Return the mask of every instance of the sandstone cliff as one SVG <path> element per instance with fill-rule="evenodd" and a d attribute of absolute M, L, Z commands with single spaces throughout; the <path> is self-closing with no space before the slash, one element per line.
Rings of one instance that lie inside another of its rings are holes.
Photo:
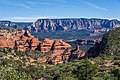
<path fill-rule="evenodd" d="M 19 51 L 27 51 L 28 49 L 33 50 L 37 50 L 41 53 L 38 54 L 47 54 L 42 57 L 38 57 L 38 60 L 42 62 L 45 62 L 51 64 L 65 63 L 67 60 L 68 62 L 70 58 L 71 60 L 71 56 L 73 53 L 72 46 L 69 44 L 60 39 L 56 40 L 51 40 L 47 38 L 46 37 L 43 41 L 39 41 L 39 39 L 34 37 L 35 36 L 33 36 L 27 31 L 22 30 L 18 30 L 12 29 L 14 30 L 9 29 L 11 30 L 0 30 L 0 47 L 4 48 L 8 47 L 9 48 L 13 48 Z M 77 56 L 82 57 L 78 55 L 80 55 L 83 53 L 79 52 L 78 51 L 81 49 L 78 49 L 73 51 L 77 51 L 77 53 L 78 53 Z M 73 55 L 72 57 L 74 57 Z"/>
<path fill-rule="evenodd" d="M 20 51 L 24 51 L 28 48 L 32 49 L 33 50 L 38 50 L 42 52 L 46 52 L 53 51 L 55 53 L 60 53 L 65 52 L 63 51 L 67 48 L 71 49 L 69 48 L 73 48 L 68 44 L 66 43 L 62 40 L 51 40 L 46 38 L 42 41 L 39 41 L 39 39 L 34 37 L 34 36 L 31 35 L 28 31 L 20 30 L 16 30 L 12 29 L 14 30 L 0 30 L 0 47 L 7 47 L 14 48 Z"/>
<path fill-rule="evenodd" d="M 116 20 L 101 19 L 93 19 L 95 18 L 89 19 L 82 18 L 78 19 L 74 18 L 69 18 L 67 19 L 39 19 L 34 23 L 30 26 L 26 28 L 28 29 L 27 30 L 31 31 L 29 32 L 34 32 L 49 31 L 56 31 L 60 30 L 61 31 L 66 30 L 64 31 L 69 30 L 77 30 L 86 29 L 93 30 L 100 29 L 106 31 L 104 30 L 113 29 L 111 28 L 115 27 L 116 24 L 120 24 L 120 21 Z"/>
<path fill-rule="evenodd" d="M 20 31 L 16 30 L 0 30 L 0 47 L 5 47 L 14 48 L 20 51 L 24 51 L 28 48 L 33 49 L 31 50 L 35 50 L 39 44 L 39 42 L 38 38 L 36 38 L 30 34 L 30 33 L 23 30 L 18 30 Z"/>
<path fill-rule="evenodd" d="M 72 46 L 60 39 L 56 40 L 52 40 L 48 39 L 45 38 L 40 45 L 41 52 L 46 52 L 50 53 L 46 56 L 38 58 L 39 61 L 44 62 L 51 64 L 65 63 L 71 60 L 76 59 L 77 59 L 84 56 L 85 54 L 80 51 L 80 47 L 78 45 L 74 51 L 72 48 Z"/>

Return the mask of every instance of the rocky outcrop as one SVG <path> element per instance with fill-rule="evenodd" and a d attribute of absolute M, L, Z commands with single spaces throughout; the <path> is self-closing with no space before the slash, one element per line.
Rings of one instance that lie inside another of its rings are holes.
<path fill-rule="evenodd" d="M 0 30 L 0 47 L 6 47 L 15 48 L 20 51 L 24 51 L 28 48 L 33 49 L 31 50 L 36 50 L 36 49 L 42 52 L 48 52 L 52 50 L 54 53 L 60 53 L 65 52 L 63 51 L 67 48 L 70 49 L 71 47 L 70 45 L 61 40 L 51 40 L 46 38 L 42 41 L 40 42 L 38 38 L 36 38 L 29 33 L 28 31 L 21 30 L 17 31 L 19 30 L 14 31 L 16 30 L 12 31 L 13 30 Z"/>
<path fill-rule="evenodd" d="M 71 49 L 68 49 L 68 48 L 64 49 L 64 51 L 63 50 L 58 50 L 58 52 L 55 53 L 55 52 L 53 54 L 51 54 L 47 57 L 46 55 L 45 57 L 38 58 L 39 61 L 44 62 L 49 64 L 55 64 L 55 65 L 59 63 L 65 63 L 68 62 L 70 56 L 71 55 Z M 57 50 L 56 51 L 57 51 Z M 60 52 L 59 51 L 60 51 Z M 62 51 L 63 51 L 63 52 Z"/>
<path fill-rule="evenodd" d="M 60 40 L 57 40 L 55 41 L 53 49 L 55 49 L 53 51 L 54 53 L 58 52 L 59 53 L 63 53 L 66 49 L 71 50 L 72 49 L 71 45 L 70 45 L 59 39 Z"/>
<path fill-rule="evenodd" d="M 0 30 L 0 47 L 4 48 L 9 47 L 9 48 L 13 48 L 19 51 L 26 51 L 30 49 L 31 50 L 37 50 L 41 52 L 40 54 L 45 54 L 44 56 L 36 58 L 40 61 L 43 62 L 45 62 L 51 64 L 66 63 L 64 62 L 70 61 L 68 60 L 72 58 L 70 58 L 72 53 L 73 53 L 72 46 L 69 44 L 60 39 L 56 40 L 51 40 L 47 38 L 46 37 L 43 41 L 39 41 L 39 39 L 34 37 L 34 36 L 31 35 L 28 31 L 20 30 Z M 81 57 L 81 53 L 79 51 L 80 49 L 78 48 L 75 50 L 74 51 L 75 54 L 77 51 L 77 55 L 78 57 L 76 58 Z"/>
<path fill-rule="evenodd" d="M 46 38 L 41 42 L 40 47 L 40 51 L 43 52 L 47 52 L 51 50 L 53 46 L 54 40 L 51 40 L 47 38 Z"/>
<path fill-rule="evenodd" d="M 44 62 L 51 64 L 65 63 L 71 60 L 76 59 L 77 59 L 84 56 L 85 54 L 80 51 L 80 47 L 78 45 L 75 50 L 72 50 L 72 46 L 67 43 L 66 43 L 62 40 L 61 39 L 53 41 L 54 40 L 45 39 L 42 43 L 41 49 L 43 49 L 43 51 L 42 51 L 43 53 L 45 48 L 45 52 L 49 52 L 52 51 L 51 55 L 50 53 L 48 57 L 46 56 L 38 58 L 39 61 Z M 48 50 L 47 48 L 48 46 Z"/>
<path fill-rule="evenodd" d="M 101 19 L 97 19 L 91 18 L 93 19 L 79 18 L 80 19 L 73 18 L 70 18 L 66 19 L 38 19 L 35 23 L 34 22 L 31 26 L 27 27 L 27 30 L 31 31 L 29 32 L 34 32 L 49 31 L 58 31 L 58 30 L 62 31 L 65 30 L 63 31 L 70 30 L 80 30 L 82 29 L 95 30 L 97 29 L 103 31 L 103 30 L 106 31 L 113 28 L 114 27 L 116 26 L 114 25 L 120 24 L 120 21 L 116 20 Z"/>
<path fill-rule="evenodd" d="M 27 48 L 29 48 L 33 50 L 36 50 L 38 46 L 40 41 L 39 42 L 38 38 L 34 38 L 32 35 L 31 37 L 21 36 L 20 39 L 16 40 L 15 45 L 16 49 L 20 51 L 26 51 Z"/>
<path fill-rule="evenodd" d="M 54 53 L 49 55 L 49 57 L 45 56 L 45 57 L 38 58 L 39 61 L 44 62 L 50 64 L 55 64 L 55 65 L 59 63 L 64 63 L 68 62 L 69 57 L 71 53 L 71 51 L 70 53 L 71 49 L 66 49 L 63 53 L 57 52 L 59 53 Z"/>
<path fill-rule="evenodd" d="M 23 30 L 18 30 L 20 31 L 16 30 L 18 31 L 13 30 L 15 31 L 5 30 L 0 30 L 0 47 L 4 47 L 15 48 L 15 49 L 20 51 L 24 51 L 28 48 L 33 49 L 31 50 L 35 50 L 39 44 L 40 40 L 39 42 L 38 38 L 36 38 L 30 34 L 30 33 Z"/>
<path fill-rule="evenodd" d="M 68 48 L 69 49 L 72 49 L 71 45 L 70 45 L 62 40 L 61 39 L 55 40 L 51 40 L 47 38 L 45 38 L 40 44 L 40 51 L 43 52 L 47 52 L 52 51 L 54 53 L 59 53 L 57 54 L 62 53 Z"/>
<path fill-rule="evenodd" d="M 11 36 L 17 34 L 13 32 L 12 34 L 10 31 L 6 30 L 0 30 L 0 47 L 7 47 L 14 48 L 14 43 L 17 38 L 14 37 L 16 36 Z"/>

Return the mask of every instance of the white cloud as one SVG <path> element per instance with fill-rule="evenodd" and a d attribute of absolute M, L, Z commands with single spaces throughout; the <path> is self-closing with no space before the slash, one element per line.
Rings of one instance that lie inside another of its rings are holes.
<path fill-rule="evenodd" d="M 0 20 L 7 20 L 15 22 L 34 22 L 39 19 L 56 19 L 61 17 L 55 16 L 41 16 L 39 17 L 11 17 L 13 18 L 9 17 L 5 18 L 6 17 L 2 17 Z"/>
<path fill-rule="evenodd" d="M 40 5 L 52 5 L 50 3 L 42 2 L 37 2 L 33 1 L 35 2 L 31 1 L 26 1 L 25 4 L 29 6 L 33 6 L 31 7 L 35 6 L 33 7 Z"/>
<path fill-rule="evenodd" d="M 18 22 L 33 22 L 37 20 L 38 19 L 43 18 L 41 19 L 49 18 L 47 17 L 12 17 L 14 18 L 10 18 L 10 20 Z"/>
<path fill-rule="evenodd" d="M 53 5 L 51 4 L 46 2 L 36 1 L 28 1 L 30 0 L 26 1 L 28 0 L 24 1 L 26 0 L 22 1 L 18 1 L 12 0 L 14 1 L 10 0 L 12 1 L 4 0 L 0 0 L 1 3 L 14 6 L 25 8 L 30 8 L 35 7 L 39 5 Z"/>
<path fill-rule="evenodd" d="M 32 8 L 30 6 L 23 3 L 18 3 L 20 4 L 12 4 L 15 6 L 26 8 Z"/>
<path fill-rule="evenodd" d="M 38 17 L 17 17 L 9 18 L 11 17 L 7 18 L 1 18 L 1 20 L 9 20 L 15 22 L 34 22 L 38 19 L 54 19 L 59 17 L 56 16 L 42 16 Z"/>
<path fill-rule="evenodd" d="M 89 2 L 86 2 L 87 6 L 88 4 L 89 6 L 99 10 L 108 11 L 107 9 L 97 5 Z"/>
<path fill-rule="evenodd" d="M 31 1 L 24 1 L 26 2 L 15 4 L 13 4 L 13 5 L 25 8 L 29 8 L 38 6 L 39 5 L 52 5 L 49 3 L 43 2 L 39 2 L 33 1 L 35 2 Z"/>

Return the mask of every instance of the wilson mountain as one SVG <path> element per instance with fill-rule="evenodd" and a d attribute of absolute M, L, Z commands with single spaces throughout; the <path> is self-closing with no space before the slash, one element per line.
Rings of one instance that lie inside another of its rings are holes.
<path fill-rule="evenodd" d="M 69 18 L 71 19 L 38 19 L 35 23 L 34 22 L 31 26 L 27 27 L 27 30 L 31 31 L 29 32 L 34 32 L 49 31 L 61 31 L 76 30 L 80 30 L 84 29 L 91 30 L 96 30 L 96 29 L 104 31 L 111 29 L 114 27 L 116 26 L 114 25 L 120 24 L 120 21 L 116 20 L 100 19 L 96 19 L 94 18 L 90 19 L 82 18 L 78 19 L 74 18 Z"/>

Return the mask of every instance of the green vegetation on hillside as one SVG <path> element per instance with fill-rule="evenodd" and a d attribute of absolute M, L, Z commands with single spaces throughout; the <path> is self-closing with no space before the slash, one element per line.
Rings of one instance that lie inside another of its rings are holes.
<path fill-rule="evenodd" d="M 99 43 L 97 43 L 86 52 L 89 54 L 86 54 L 90 57 L 95 57 L 101 55 L 102 54 L 113 55 L 117 56 L 115 55 L 120 56 L 120 26 L 119 26 L 117 27 L 116 27 L 111 30 L 103 35 L 102 41 Z"/>
<path fill-rule="evenodd" d="M 118 27 L 113 29 L 112 30 L 104 35 L 103 40 L 102 42 L 97 44 L 91 49 L 94 49 L 89 51 L 93 53 L 89 53 L 89 54 L 96 55 L 96 53 L 100 53 L 98 55 L 98 57 L 92 58 L 85 58 L 81 60 L 72 60 L 72 61 L 65 64 L 49 65 L 51 64 L 41 63 L 41 62 L 36 60 L 36 58 L 42 56 L 51 54 L 43 54 L 36 51 L 26 50 L 28 51 L 22 52 L 18 51 L 8 48 L 0 48 L 0 80 L 120 80 L 120 40 L 119 42 L 120 37 L 119 32 L 120 34 L 120 27 Z"/>
<path fill-rule="evenodd" d="M 32 61 L 30 60 L 30 56 L 27 56 L 25 52 L 19 52 L 9 48 L 0 48 L 0 79 L 3 80 L 14 80 L 34 80 L 40 79 L 47 80 L 119 80 L 120 78 L 120 67 L 119 69 L 120 63 L 119 65 L 120 58 L 117 56 L 109 56 L 103 55 L 99 57 L 93 58 L 95 59 L 90 58 L 90 59 L 75 60 L 71 62 L 65 64 L 51 65 L 43 63 L 40 62 L 36 60 Z"/>
<path fill-rule="evenodd" d="M 108 32 L 103 36 L 103 41 L 100 46 L 103 51 L 102 53 L 108 54 L 112 54 L 113 56 L 113 54 L 120 55 L 120 26 L 119 26 L 115 28 L 114 28 Z"/>

